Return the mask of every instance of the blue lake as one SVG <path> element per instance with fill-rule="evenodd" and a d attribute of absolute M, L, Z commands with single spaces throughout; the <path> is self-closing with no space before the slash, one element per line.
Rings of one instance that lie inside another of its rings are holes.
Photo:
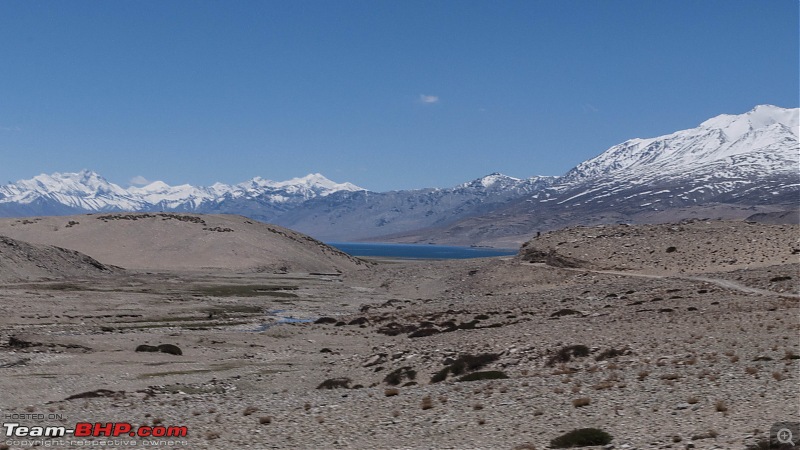
<path fill-rule="evenodd" d="M 514 255 L 518 251 L 514 249 L 503 249 L 449 246 L 414 244 L 369 243 L 328 242 L 327 244 L 353 256 L 398 258 L 413 259 L 463 259 Z"/>

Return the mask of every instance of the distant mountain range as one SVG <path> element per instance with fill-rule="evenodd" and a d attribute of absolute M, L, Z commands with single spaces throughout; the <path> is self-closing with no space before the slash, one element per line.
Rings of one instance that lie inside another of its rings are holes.
<path fill-rule="evenodd" d="M 742 115 L 719 115 L 694 128 L 651 139 L 632 139 L 613 147 L 559 177 L 547 176 L 518 179 L 495 173 L 451 188 L 372 192 L 349 183 L 336 183 L 317 173 L 279 183 L 257 177 L 235 185 L 217 183 L 209 187 L 174 186 L 158 181 L 142 187 L 123 188 L 92 172 L 44 174 L 0 187 L 0 217 L 31 216 L 117 211 L 173 211 L 238 214 L 292 228 L 324 240 L 384 240 L 465 244 L 516 245 L 534 232 L 574 224 L 663 221 L 681 217 L 746 216 L 753 213 L 797 208 L 800 197 L 800 147 L 798 143 L 799 110 L 762 105 Z"/>

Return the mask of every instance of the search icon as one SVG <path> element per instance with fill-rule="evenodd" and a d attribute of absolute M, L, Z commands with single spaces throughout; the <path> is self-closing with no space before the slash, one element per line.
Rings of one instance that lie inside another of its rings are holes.
<path fill-rule="evenodd" d="M 780 444 L 790 444 L 794 447 L 795 445 L 793 441 L 793 435 L 790 429 L 786 428 L 781 428 L 777 433 L 776 438 Z"/>

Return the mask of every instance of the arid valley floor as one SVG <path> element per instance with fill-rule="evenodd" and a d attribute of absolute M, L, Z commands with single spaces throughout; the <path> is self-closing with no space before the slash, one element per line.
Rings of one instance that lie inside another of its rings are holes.
<path fill-rule="evenodd" d="M 544 449 L 554 438 L 576 428 L 597 427 L 612 435 L 614 449 L 742 449 L 757 443 L 776 421 L 799 421 L 800 314 L 800 226 L 702 220 L 677 224 L 572 228 L 540 235 L 526 244 L 518 256 L 456 261 L 358 261 L 277 227 L 267 231 L 241 217 L 157 215 L 102 220 L 95 216 L 0 221 L 4 259 L 15 258 L 0 274 L 0 409 L 3 414 L 60 414 L 63 418 L 47 424 L 70 426 L 82 421 L 187 426 L 189 448 Z M 252 251 L 262 232 L 291 240 L 296 247 L 268 247 Z M 182 354 L 136 350 L 139 345 L 175 344 Z M 48 245 L 71 248 L 94 258 L 61 253 Z M 194 243 L 167 245 L 180 237 Z M 232 264 L 240 255 L 248 264 Z"/>

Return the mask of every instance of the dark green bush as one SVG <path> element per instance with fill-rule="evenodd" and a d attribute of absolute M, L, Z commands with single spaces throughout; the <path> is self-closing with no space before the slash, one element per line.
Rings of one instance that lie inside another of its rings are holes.
<path fill-rule="evenodd" d="M 604 445 L 610 443 L 614 438 L 604 431 L 596 428 L 582 428 L 570 431 L 552 440 L 550 444 L 552 448 L 566 448 L 592 446 Z"/>

